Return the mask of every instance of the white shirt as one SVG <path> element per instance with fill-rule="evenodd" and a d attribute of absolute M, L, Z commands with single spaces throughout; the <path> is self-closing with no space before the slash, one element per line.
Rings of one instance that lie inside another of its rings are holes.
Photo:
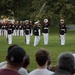
<path fill-rule="evenodd" d="M 19 73 L 22 75 L 28 75 L 28 74 L 27 70 L 22 67 L 21 67 L 18 72 Z"/>
<path fill-rule="evenodd" d="M 4 66 L 6 63 L 7 65 L 7 61 L 2 62 L 0 64 L 0 68 Z"/>
<path fill-rule="evenodd" d="M 50 75 L 55 73 L 46 69 L 36 69 L 32 71 L 27 75 Z"/>
<path fill-rule="evenodd" d="M 19 73 L 22 75 L 28 75 L 28 74 L 27 70 L 22 67 L 18 70 L 18 74 Z M 5 62 L 1 62 L 0 65 L 0 69 L 2 69 L 6 68 L 7 64 L 7 61 L 3 61 Z"/>

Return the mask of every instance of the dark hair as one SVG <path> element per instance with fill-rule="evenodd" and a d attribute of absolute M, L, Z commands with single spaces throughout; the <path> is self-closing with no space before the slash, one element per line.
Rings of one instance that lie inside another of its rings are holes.
<path fill-rule="evenodd" d="M 16 66 L 23 62 L 25 58 L 26 53 L 23 48 L 19 47 L 20 46 L 16 46 L 12 48 L 11 48 L 8 53 L 7 58 L 8 63 L 11 65 Z"/>
<path fill-rule="evenodd" d="M 25 68 L 30 64 L 30 59 L 28 55 L 26 55 L 25 58 L 23 65 L 24 69 Z"/>
<path fill-rule="evenodd" d="M 14 45 L 9 46 L 7 51 L 9 52 L 12 48 L 18 46 L 17 44 L 12 44 Z"/>
<path fill-rule="evenodd" d="M 72 72 L 74 69 L 74 55 L 73 57 L 72 53 L 66 52 L 64 53 L 63 53 L 59 56 L 58 61 L 58 68 L 66 70 Z"/>
<path fill-rule="evenodd" d="M 36 59 L 36 63 L 37 62 L 39 66 L 41 66 L 45 65 L 46 61 L 48 60 L 49 54 L 47 50 L 42 48 L 43 49 L 39 49 L 36 53 L 35 55 Z"/>

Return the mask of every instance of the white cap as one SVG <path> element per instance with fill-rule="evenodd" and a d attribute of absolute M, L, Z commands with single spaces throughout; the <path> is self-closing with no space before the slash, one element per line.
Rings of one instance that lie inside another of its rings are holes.
<path fill-rule="evenodd" d="M 33 23 L 36 24 L 38 24 L 38 22 Z"/>
<path fill-rule="evenodd" d="M 44 22 L 48 22 L 48 19 L 44 19 Z"/>
<path fill-rule="evenodd" d="M 29 22 L 29 20 L 25 20 L 25 24 L 27 22 Z"/>

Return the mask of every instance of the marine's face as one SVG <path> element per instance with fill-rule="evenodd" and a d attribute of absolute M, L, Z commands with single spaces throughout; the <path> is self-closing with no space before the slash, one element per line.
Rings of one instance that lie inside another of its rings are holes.
<path fill-rule="evenodd" d="M 64 21 L 60 21 L 61 24 L 64 24 Z"/>
<path fill-rule="evenodd" d="M 47 21 L 44 21 L 44 23 L 47 23 Z"/>

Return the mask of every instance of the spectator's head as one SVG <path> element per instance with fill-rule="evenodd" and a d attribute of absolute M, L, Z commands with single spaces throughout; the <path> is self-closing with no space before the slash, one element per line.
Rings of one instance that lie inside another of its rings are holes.
<path fill-rule="evenodd" d="M 8 47 L 8 52 L 13 48 L 19 45 L 14 44 Z"/>
<path fill-rule="evenodd" d="M 7 51 L 7 55 L 11 49 L 19 45 L 14 44 L 10 46 L 9 46 Z M 7 61 L 7 57 L 6 55 L 6 59 Z"/>
<path fill-rule="evenodd" d="M 30 63 L 30 59 L 28 55 L 26 55 L 25 58 L 24 62 L 25 61 L 23 65 L 24 68 L 27 68 Z"/>
<path fill-rule="evenodd" d="M 45 49 L 40 49 L 36 52 L 35 56 L 36 58 L 36 62 L 37 62 L 39 66 L 43 66 L 47 63 L 48 65 L 49 54 L 47 50 Z"/>
<path fill-rule="evenodd" d="M 20 46 L 16 46 L 12 48 L 11 48 L 9 52 L 8 51 L 7 60 L 7 64 L 13 66 L 17 68 L 17 67 L 21 67 L 23 65 L 26 53 L 23 48 L 19 47 Z"/>
<path fill-rule="evenodd" d="M 64 52 L 66 53 L 63 53 L 59 56 L 58 61 L 58 68 L 61 69 L 71 72 L 74 70 L 74 57 L 71 53 L 67 52 Z"/>

